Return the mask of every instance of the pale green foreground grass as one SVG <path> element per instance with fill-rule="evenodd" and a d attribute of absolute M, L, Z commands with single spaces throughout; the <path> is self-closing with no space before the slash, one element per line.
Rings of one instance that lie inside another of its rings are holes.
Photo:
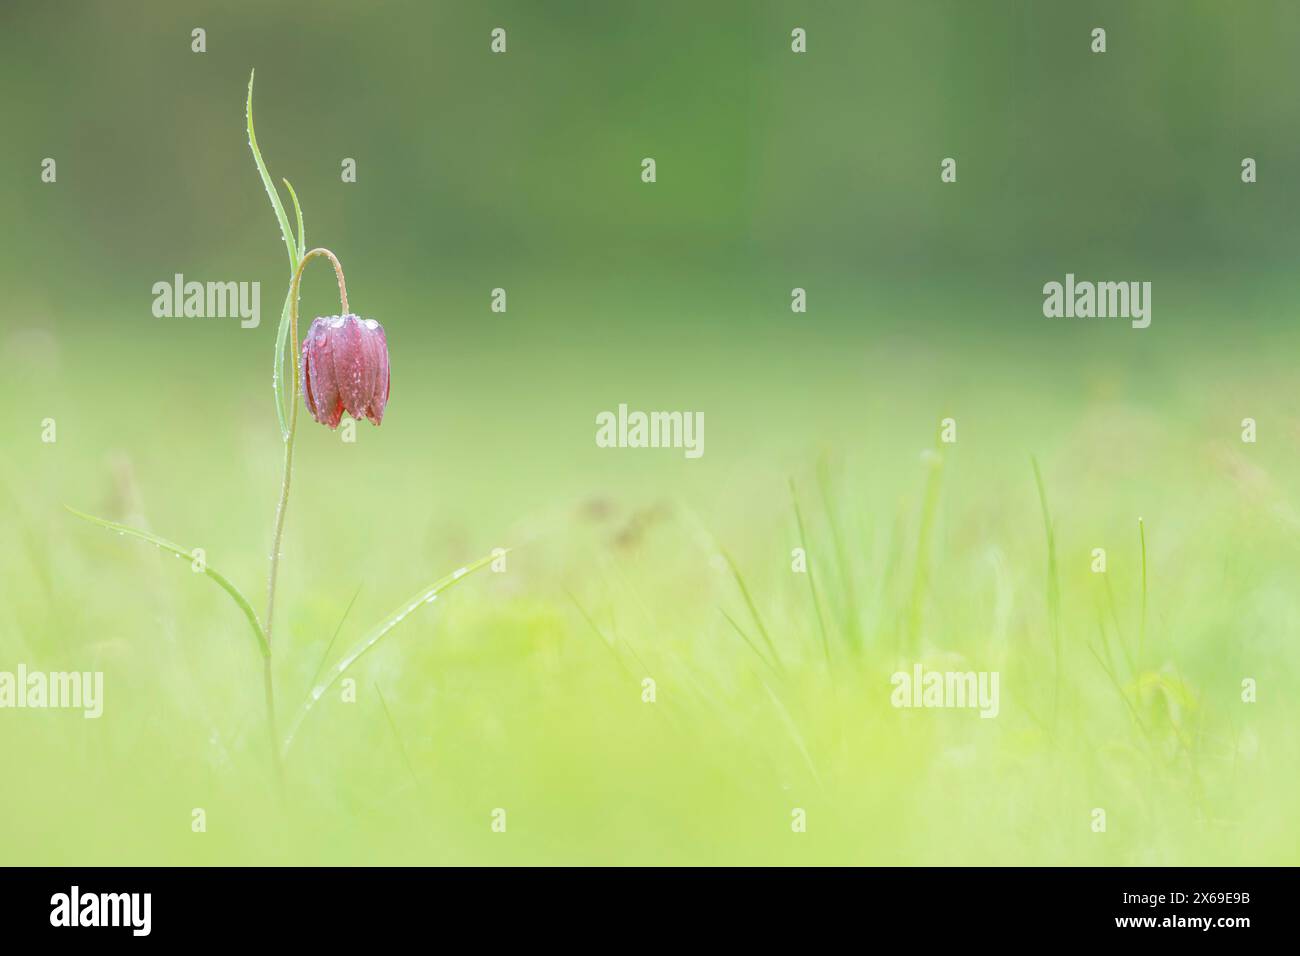
<path fill-rule="evenodd" d="M 990 351 L 966 361 L 912 344 L 740 351 L 706 345 L 684 358 L 663 341 L 625 366 L 559 350 L 508 359 L 492 348 L 427 359 L 435 375 L 402 375 L 423 359 L 395 347 L 392 415 L 349 447 L 319 428 L 304 432 L 288 529 L 275 664 L 283 715 L 300 703 L 353 596 L 332 658 L 416 588 L 498 546 L 514 547 L 505 575 L 480 571 L 406 623 L 356 669 L 358 703 L 328 697 L 306 722 L 287 762 L 287 804 L 277 806 L 265 749 L 259 661 L 237 608 L 180 560 L 72 519 L 63 504 L 140 523 L 207 556 L 260 606 L 279 449 L 260 347 L 152 383 L 95 363 L 108 343 L 60 343 L 57 359 L 37 357 L 5 441 L 0 668 L 104 669 L 105 715 L 0 711 L 0 838 L 5 863 L 407 862 L 1297 864 L 1300 517 L 1296 514 L 1297 418 L 1285 361 L 1203 354 L 1151 369 L 1080 356 L 1049 365 Z M 594 449 L 594 412 L 619 403 L 706 411 L 706 457 Z M 1001 715 L 891 708 L 889 674 L 918 658 L 932 668 L 1001 671 Z M 1059 644 L 1054 638 L 1048 542 L 1030 456 L 1039 460 L 1059 578 Z M 935 426 L 945 414 L 958 418 L 958 445 L 938 451 Z M 47 413 L 59 419 L 59 443 L 42 447 L 35 425 Z M 1238 421 L 1249 413 L 1261 420 L 1259 445 L 1240 444 Z M 1145 520 L 1148 586 L 1145 634 L 1138 516 Z M 805 545 L 813 575 L 790 573 L 790 548 Z M 1108 575 L 1088 571 L 1092 547 L 1108 549 Z M 1259 703 L 1239 702 L 1242 677 L 1258 681 Z M 208 833 L 190 833 L 191 808 L 207 810 Z M 807 809 L 808 833 L 791 833 L 791 808 Z M 1106 809 L 1108 833 L 1090 831 L 1092 808 Z M 658 702 L 641 703 L 643 677 L 656 679 Z M 61 384 L 57 399 L 38 400 L 43 377 Z M 490 832 L 495 807 L 507 809 L 507 833 Z"/>

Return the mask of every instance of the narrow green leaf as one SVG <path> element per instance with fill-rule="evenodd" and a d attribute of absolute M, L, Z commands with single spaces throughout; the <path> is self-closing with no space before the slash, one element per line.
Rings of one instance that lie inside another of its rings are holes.
<path fill-rule="evenodd" d="M 293 374 L 286 373 L 284 363 L 291 331 L 289 311 L 289 293 L 287 293 L 286 300 L 277 334 L 276 349 L 276 367 L 281 379 L 293 380 Z M 284 183 L 291 196 L 295 211 L 297 224 L 297 252 L 299 265 L 307 250 L 305 242 L 305 229 L 301 208 L 295 192 L 290 182 L 284 178 Z M 288 430 L 287 423 L 291 410 L 288 404 L 296 399 L 295 395 L 285 395 L 282 383 L 277 390 L 277 410 L 281 416 L 282 436 L 287 442 Z M 298 362 L 296 341 L 290 356 L 291 361 Z"/>
<path fill-rule="evenodd" d="M 249 143 L 261 178 L 276 215 L 288 252 L 290 263 L 290 275 L 297 268 L 299 257 L 288 219 L 271 179 L 258 147 L 255 135 L 252 110 L 252 101 L 255 69 L 250 75 L 246 108 L 247 124 Z"/>
<path fill-rule="evenodd" d="M 497 554 L 490 554 L 449 574 L 413 596 L 372 630 L 350 651 L 340 659 L 312 689 L 301 706 L 285 739 L 283 751 L 287 752 L 304 720 L 316 703 L 343 675 L 354 664 L 388 634 L 421 606 L 434 602 L 440 594 L 467 576 L 487 566 L 496 558 Z"/>
<path fill-rule="evenodd" d="M 231 582 L 204 561 L 204 573 L 226 592 L 244 613 L 253 631 L 261 654 L 265 657 L 270 657 L 270 647 L 264 631 L 253 608 L 242 594 Z M 154 534 L 93 516 L 64 505 L 66 509 L 74 515 L 89 522 L 125 535 L 130 535 L 149 542 L 164 550 L 184 558 L 193 558 L 193 552 Z"/>
<path fill-rule="evenodd" d="M 285 210 L 272 182 L 256 141 L 252 110 L 252 100 L 255 70 L 250 73 L 246 110 L 249 144 L 265 189 L 273 207 L 290 258 L 290 277 L 296 271 L 305 248 L 299 244 L 305 239 L 300 207 L 291 187 L 290 192 L 297 212 L 298 226 L 298 241 L 294 239 Z M 287 419 L 288 409 L 284 385 L 284 368 L 286 341 L 289 331 L 290 298 L 287 292 L 277 332 L 273 384 L 277 415 L 283 441 L 287 442 L 289 431 Z M 294 396 L 287 396 L 287 401 L 292 401 Z"/>
<path fill-rule="evenodd" d="M 285 401 L 284 374 L 285 351 L 290 329 L 290 311 L 292 290 L 290 287 L 286 295 L 277 332 L 273 376 L 273 385 L 276 409 L 283 441 L 287 442 L 289 434 L 288 417 L 290 410 Z"/>
<path fill-rule="evenodd" d="M 301 260 L 306 251 L 304 222 L 300 205 L 295 192 L 291 184 L 286 178 L 283 182 L 291 196 L 295 211 L 297 227 L 297 247 L 295 267 Z"/>

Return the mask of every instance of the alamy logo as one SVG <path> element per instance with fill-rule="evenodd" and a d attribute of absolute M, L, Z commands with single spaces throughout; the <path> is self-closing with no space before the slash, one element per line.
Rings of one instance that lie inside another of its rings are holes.
<path fill-rule="evenodd" d="M 260 282 L 185 281 L 183 274 L 175 274 L 172 282 L 160 281 L 151 286 L 154 299 L 152 310 L 154 316 L 160 318 L 185 317 L 208 318 L 240 318 L 242 328 L 256 328 L 260 322 Z"/>
<path fill-rule="evenodd" d="M 1074 274 L 1068 273 L 1064 284 L 1052 280 L 1043 286 L 1044 301 L 1043 315 L 1050 318 L 1097 318 L 1117 317 L 1130 319 L 1133 328 L 1146 329 L 1151 323 L 1151 282 L 1106 282 L 1076 281 Z"/>
<path fill-rule="evenodd" d="M 704 416 L 702 412 L 629 411 L 627 404 L 619 404 L 617 413 L 605 410 L 596 415 L 596 446 L 603 448 L 683 448 L 687 459 L 700 458 L 704 452 Z"/>
<path fill-rule="evenodd" d="M 995 718 L 999 711 L 999 672 L 924 671 L 921 664 L 916 663 L 912 673 L 897 671 L 891 677 L 891 683 L 894 687 L 890 703 L 897 708 L 979 708 L 981 718 Z"/>
<path fill-rule="evenodd" d="M 82 709 L 85 719 L 98 719 L 103 711 L 103 672 L 52 672 L 28 671 L 25 664 L 19 664 L 17 672 L 0 671 L 0 708 L 71 709 Z"/>
<path fill-rule="evenodd" d="M 149 936 L 151 929 L 151 893 L 81 893 L 78 886 L 73 885 L 69 893 L 58 893 L 51 897 L 50 925 L 56 927 L 131 927 L 134 936 Z"/>

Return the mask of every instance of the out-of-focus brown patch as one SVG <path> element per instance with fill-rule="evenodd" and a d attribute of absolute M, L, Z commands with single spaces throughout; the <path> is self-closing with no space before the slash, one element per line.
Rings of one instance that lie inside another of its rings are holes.
<path fill-rule="evenodd" d="M 598 523 L 606 521 L 613 515 L 615 508 L 613 501 L 608 497 L 600 495 L 593 495 L 582 501 L 578 508 L 578 514 L 582 519 Z"/>
<path fill-rule="evenodd" d="M 626 549 L 635 547 L 641 543 L 650 528 L 671 516 L 671 506 L 664 500 L 648 507 L 637 510 L 631 516 L 614 535 L 613 542 L 615 547 Z"/>

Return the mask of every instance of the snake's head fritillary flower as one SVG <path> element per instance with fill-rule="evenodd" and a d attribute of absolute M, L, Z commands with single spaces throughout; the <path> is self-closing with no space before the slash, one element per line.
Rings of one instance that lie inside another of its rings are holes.
<path fill-rule="evenodd" d="M 301 378 L 304 401 L 316 421 L 333 429 L 339 425 L 344 409 L 357 421 L 364 417 L 378 426 L 381 422 L 389 394 L 390 380 L 389 358 L 384 328 L 374 320 L 349 314 L 314 318 L 302 346 L 301 359 Z"/>

